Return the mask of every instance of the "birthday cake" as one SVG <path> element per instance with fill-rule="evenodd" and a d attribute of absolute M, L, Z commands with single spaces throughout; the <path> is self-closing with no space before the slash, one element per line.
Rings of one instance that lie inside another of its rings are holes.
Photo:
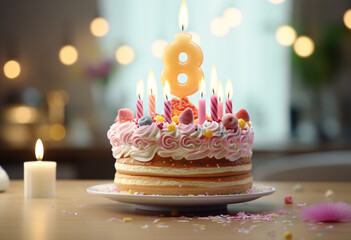
<path fill-rule="evenodd" d="M 252 148 L 254 137 L 252 125 L 249 115 L 244 108 L 233 115 L 231 97 L 232 87 L 226 87 L 226 114 L 223 116 L 223 103 L 219 97 L 217 79 L 215 67 L 211 70 L 211 119 L 206 114 L 206 101 L 203 97 L 205 92 L 205 81 L 202 69 L 203 55 L 201 48 L 191 40 L 192 34 L 184 32 L 187 25 L 187 8 L 184 0 L 179 14 L 179 25 L 182 32 L 175 34 L 175 40 L 167 45 L 163 50 L 162 59 L 164 66 L 161 77 L 165 97 L 163 114 L 155 114 L 155 96 L 157 92 L 154 81 L 148 81 L 148 92 L 149 114 L 144 116 L 142 99 L 143 91 L 143 84 L 140 80 L 137 88 L 136 119 L 133 111 L 126 109 L 120 109 L 114 124 L 110 128 L 107 134 L 111 144 L 113 155 L 116 159 L 115 166 L 116 172 L 114 181 L 118 191 L 131 193 L 168 195 L 231 194 L 244 192 L 252 187 L 251 164 Z M 200 88 L 201 98 L 197 109 L 186 97 L 195 94 Z M 186 82 L 180 82 L 178 78 L 181 74 L 186 75 Z M 169 100 L 169 94 L 179 97 Z M 182 54 L 186 55 L 186 59 L 181 59 Z"/>
<path fill-rule="evenodd" d="M 143 116 L 137 121 L 132 111 L 128 109 L 120 109 L 114 124 L 110 128 L 107 135 L 112 146 L 112 153 L 116 160 L 115 165 L 116 172 L 114 181 L 117 189 L 123 192 L 149 194 L 171 195 L 226 194 L 232 194 L 244 192 L 252 186 L 251 165 L 252 147 L 254 138 L 254 134 L 248 113 L 243 108 L 235 114 L 226 114 L 216 121 L 206 120 L 203 124 L 198 123 L 197 109 L 184 97 L 179 105 L 179 99 L 172 99 L 172 123 L 166 123 L 163 116 L 157 114 L 153 119 L 149 116 Z M 180 105 L 185 108 L 182 112 Z"/>

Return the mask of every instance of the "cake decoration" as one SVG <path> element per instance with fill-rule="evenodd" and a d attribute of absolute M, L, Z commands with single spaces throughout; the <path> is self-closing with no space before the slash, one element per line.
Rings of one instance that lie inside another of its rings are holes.
<path fill-rule="evenodd" d="M 248 112 L 244 109 L 240 109 L 235 115 L 238 119 L 242 119 L 246 122 L 249 122 L 250 120 L 250 118 Z"/>
<path fill-rule="evenodd" d="M 117 118 L 116 118 L 115 122 L 122 122 L 132 120 L 134 119 L 134 112 L 132 110 L 128 109 L 124 108 L 126 109 L 120 109 L 118 112 Z"/>
<path fill-rule="evenodd" d="M 180 124 L 183 124 L 188 125 L 193 123 L 194 121 L 193 110 L 190 108 L 185 109 L 180 115 L 179 114 L 178 120 Z"/>
<path fill-rule="evenodd" d="M 148 116 L 144 116 L 142 117 L 138 120 L 138 124 L 139 126 L 150 125 L 152 124 L 153 120 L 150 116 L 146 115 Z"/>
<path fill-rule="evenodd" d="M 234 129 L 238 128 L 238 121 L 237 117 L 233 114 L 230 114 L 228 113 L 223 116 L 222 121 L 226 129 Z"/>

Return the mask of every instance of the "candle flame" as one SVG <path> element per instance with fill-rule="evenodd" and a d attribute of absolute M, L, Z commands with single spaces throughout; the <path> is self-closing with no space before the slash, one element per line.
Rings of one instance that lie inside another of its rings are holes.
<path fill-rule="evenodd" d="M 215 65 L 213 65 L 211 71 L 211 89 L 213 94 L 216 94 L 217 92 L 217 74 Z"/>
<path fill-rule="evenodd" d="M 44 153 L 43 143 L 42 143 L 41 139 L 39 139 L 36 141 L 35 152 L 35 153 L 37 160 L 41 161 L 43 159 Z"/>
<path fill-rule="evenodd" d="M 157 87 L 155 77 L 152 69 L 150 69 L 148 76 L 147 86 L 148 88 L 148 94 L 150 95 L 154 95 L 156 99 L 157 93 Z"/>
<path fill-rule="evenodd" d="M 219 102 L 222 102 L 223 100 L 223 87 L 221 81 L 219 81 L 218 86 L 218 98 Z"/>
<path fill-rule="evenodd" d="M 200 83 L 200 92 L 201 98 L 203 98 L 205 94 L 206 86 L 204 78 L 203 77 Z"/>
<path fill-rule="evenodd" d="M 183 30 L 187 29 L 188 25 L 188 11 L 187 6 L 185 2 L 185 0 L 183 0 L 179 13 L 179 26 L 182 31 L 185 31 Z"/>
<path fill-rule="evenodd" d="M 137 91 L 137 96 L 139 99 L 140 100 L 143 98 L 144 88 L 143 78 L 142 80 L 141 78 L 137 84 L 137 89 L 136 93 Z"/>
<path fill-rule="evenodd" d="M 163 91 L 164 95 L 167 101 L 169 99 L 170 91 L 170 87 L 167 79 L 165 82 L 165 83 Z"/>
<path fill-rule="evenodd" d="M 231 80 L 232 79 L 228 78 L 226 83 L 225 90 L 225 94 L 229 100 L 230 99 L 232 98 L 233 91 L 233 87 L 231 81 Z"/>

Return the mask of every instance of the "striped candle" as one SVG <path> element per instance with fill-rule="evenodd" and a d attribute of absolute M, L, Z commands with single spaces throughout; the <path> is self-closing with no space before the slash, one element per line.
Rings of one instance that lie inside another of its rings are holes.
<path fill-rule="evenodd" d="M 139 101 L 138 99 L 136 103 L 137 115 L 137 120 L 139 120 L 142 116 L 143 118 L 143 101 L 139 99 Z"/>
<path fill-rule="evenodd" d="M 228 99 L 225 101 L 225 112 L 228 113 L 232 114 L 233 110 L 232 112 L 232 100 Z"/>
<path fill-rule="evenodd" d="M 166 79 L 164 87 L 164 95 L 166 100 L 164 102 L 164 113 L 165 121 L 168 123 L 172 123 L 171 103 L 171 101 L 169 101 L 170 87 L 168 82 Z"/>
<path fill-rule="evenodd" d="M 143 81 L 141 78 L 140 80 L 137 84 L 137 95 L 138 99 L 136 103 L 136 109 L 137 120 L 139 120 L 143 115 L 143 104 L 142 97 L 143 99 L 144 87 Z"/>
<path fill-rule="evenodd" d="M 217 121 L 218 119 L 218 99 L 216 95 L 214 94 L 213 94 L 210 99 L 211 101 L 211 120 L 213 121 Z"/>
<path fill-rule="evenodd" d="M 172 123 L 171 105 L 171 101 L 167 100 L 165 100 L 164 103 L 164 113 L 165 121 L 168 123 Z"/>
<path fill-rule="evenodd" d="M 148 97 L 149 109 L 149 115 L 153 118 L 155 115 L 155 96 L 154 94 L 150 94 Z"/>

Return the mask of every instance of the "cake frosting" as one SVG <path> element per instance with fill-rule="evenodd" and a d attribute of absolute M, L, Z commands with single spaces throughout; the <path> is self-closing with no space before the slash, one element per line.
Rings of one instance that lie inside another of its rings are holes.
<path fill-rule="evenodd" d="M 247 157 L 251 158 L 254 135 L 252 123 L 248 122 L 242 130 L 239 126 L 235 129 L 226 129 L 224 125 L 221 121 L 206 121 L 201 125 L 197 123 L 193 123 L 188 125 L 182 124 L 177 125 L 174 131 L 168 129 L 168 123 L 154 121 L 150 125 L 138 126 L 136 120 L 134 119 L 126 122 L 115 122 L 110 128 L 107 135 L 112 147 L 113 156 L 117 159 L 123 157 L 131 157 L 136 160 L 146 162 L 152 160 L 156 154 L 162 157 L 171 157 L 175 160 L 186 159 L 187 161 L 200 159 L 207 157 L 219 159 L 225 158 L 231 161 L 237 160 L 243 157 Z M 207 129 L 211 131 L 212 137 L 205 137 L 203 132 Z"/>

